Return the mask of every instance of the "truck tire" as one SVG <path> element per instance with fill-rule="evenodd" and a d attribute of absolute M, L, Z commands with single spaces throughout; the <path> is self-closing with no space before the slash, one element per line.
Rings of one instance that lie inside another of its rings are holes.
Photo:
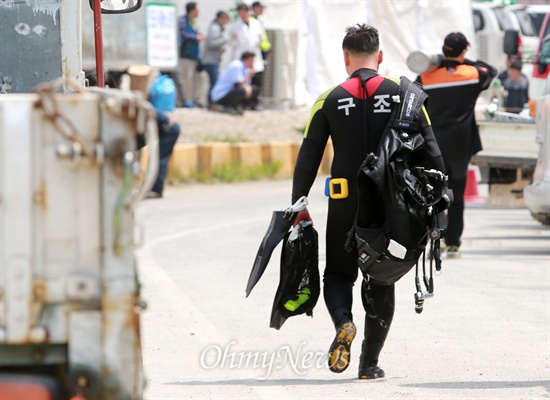
<path fill-rule="evenodd" d="M 545 214 L 539 213 L 540 214 L 532 213 L 531 212 L 532 217 L 539 222 L 544 225 L 550 225 L 550 216 L 549 214 Z"/>

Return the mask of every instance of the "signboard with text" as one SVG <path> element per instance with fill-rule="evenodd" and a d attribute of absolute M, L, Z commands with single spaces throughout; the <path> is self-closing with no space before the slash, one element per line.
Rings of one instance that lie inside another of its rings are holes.
<path fill-rule="evenodd" d="M 147 3 L 146 8 L 147 51 L 147 64 L 152 67 L 156 67 L 162 69 L 169 69 L 176 68 L 178 63 L 177 15 L 176 6 L 172 4 L 162 3 Z"/>

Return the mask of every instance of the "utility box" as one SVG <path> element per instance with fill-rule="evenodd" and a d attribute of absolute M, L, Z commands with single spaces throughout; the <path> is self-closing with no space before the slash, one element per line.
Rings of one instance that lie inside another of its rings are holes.
<path fill-rule="evenodd" d="M 6 374 L 23 371 L 27 374 L 54 376 L 67 396 L 80 395 L 87 399 L 103 399 L 132 400 L 142 398 L 144 379 L 142 368 L 139 319 L 141 301 L 134 250 L 134 207 L 153 184 L 158 168 L 157 132 L 154 109 L 137 94 L 110 89 L 81 89 L 75 84 L 76 93 L 64 95 L 57 94 L 60 84 L 43 84 L 35 94 L 17 94 L 0 96 L 0 381 Z M 149 169 L 140 185 L 134 173 L 136 135 L 146 133 L 150 149 Z"/>

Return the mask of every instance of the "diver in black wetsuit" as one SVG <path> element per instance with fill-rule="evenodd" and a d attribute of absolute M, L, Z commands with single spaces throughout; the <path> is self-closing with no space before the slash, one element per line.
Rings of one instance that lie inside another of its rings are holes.
<path fill-rule="evenodd" d="M 369 152 L 375 152 L 394 105 L 391 97 L 399 93 L 399 79 L 379 76 L 377 70 L 383 58 L 379 45 L 378 29 L 364 24 L 347 28 L 343 43 L 344 60 L 349 79 L 320 95 L 313 106 L 298 157 L 293 179 L 292 202 L 308 194 L 313 183 L 327 143 L 330 136 L 334 149 L 334 156 L 331 168 L 331 182 L 334 186 L 334 193 L 329 200 L 329 205 L 326 236 L 326 263 L 323 292 L 326 304 L 336 329 L 336 336 L 330 348 L 328 361 L 330 370 L 337 373 L 342 372 L 349 366 L 351 343 L 356 333 L 352 312 L 352 288 L 358 276 L 357 251 L 347 252 L 344 248 L 347 233 L 353 225 L 357 207 L 356 180 L 359 167 Z M 359 379 L 372 379 L 384 377 L 384 371 L 378 367 L 378 359 L 388 333 L 394 313 L 394 285 L 382 286 L 364 278 L 361 288 L 363 302 L 366 313 L 364 334 L 359 369 Z M 444 171 L 443 161 L 432 131 L 424 106 L 421 111 L 421 128 L 426 144 L 423 156 L 427 167 Z M 305 209 L 296 219 L 311 219 Z"/>

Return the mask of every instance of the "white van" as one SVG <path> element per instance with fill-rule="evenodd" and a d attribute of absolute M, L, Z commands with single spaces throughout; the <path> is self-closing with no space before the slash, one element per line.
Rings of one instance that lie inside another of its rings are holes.
<path fill-rule="evenodd" d="M 522 52 L 524 62 L 533 63 L 533 58 L 535 55 L 539 41 L 539 32 L 541 28 L 544 17 L 550 10 L 550 4 L 548 5 L 518 5 L 510 6 L 511 17 L 515 20 L 514 23 L 518 27 L 522 42 Z"/>
<path fill-rule="evenodd" d="M 484 3 L 474 3 L 472 6 L 472 13 L 475 32 L 475 45 L 479 59 L 488 63 L 494 66 L 499 70 L 505 69 L 506 63 L 506 55 L 503 51 L 504 29 L 495 12 L 495 5 Z M 509 21 L 509 26 L 513 23 Z"/>
<path fill-rule="evenodd" d="M 550 10 L 550 3 L 548 4 L 529 5 L 525 8 L 527 13 L 531 19 L 533 25 L 538 36 L 541 30 L 545 16 Z"/>
<path fill-rule="evenodd" d="M 548 75 L 546 84 L 545 95 L 537 101 L 537 115 L 536 119 L 537 127 L 537 142 L 540 146 L 540 151 L 533 178 L 533 183 L 524 188 L 524 199 L 526 206 L 529 210 L 534 218 L 545 225 L 550 225 L 550 95 L 549 91 L 550 83 L 550 76 Z"/>
<path fill-rule="evenodd" d="M 539 34 L 540 42 L 537 54 L 535 59 L 536 63 L 533 72 L 533 82 L 537 82 L 537 86 L 543 87 L 542 96 L 536 99 L 537 101 L 536 129 L 537 129 L 536 141 L 540 146 L 540 150 L 533 178 L 533 183 L 525 187 L 524 192 L 524 196 L 525 204 L 535 219 L 546 225 L 550 225 L 550 11 L 546 15 Z"/>
<path fill-rule="evenodd" d="M 531 75 L 532 67 L 531 63 L 538 45 L 538 36 L 532 23 L 526 7 L 514 6 L 504 6 L 499 3 L 472 3 L 472 10 L 473 19 L 476 36 L 476 43 L 479 59 L 484 61 L 494 66 L 500 71 L 505 69 L 507 56 L 504 52 L 503 45 L 505 31 L 510 30 L 517 31 L 519 36 L 518 41 L 519 48 L 524 64 L 528 63 L 523 72 L 527 75 Z"/>

